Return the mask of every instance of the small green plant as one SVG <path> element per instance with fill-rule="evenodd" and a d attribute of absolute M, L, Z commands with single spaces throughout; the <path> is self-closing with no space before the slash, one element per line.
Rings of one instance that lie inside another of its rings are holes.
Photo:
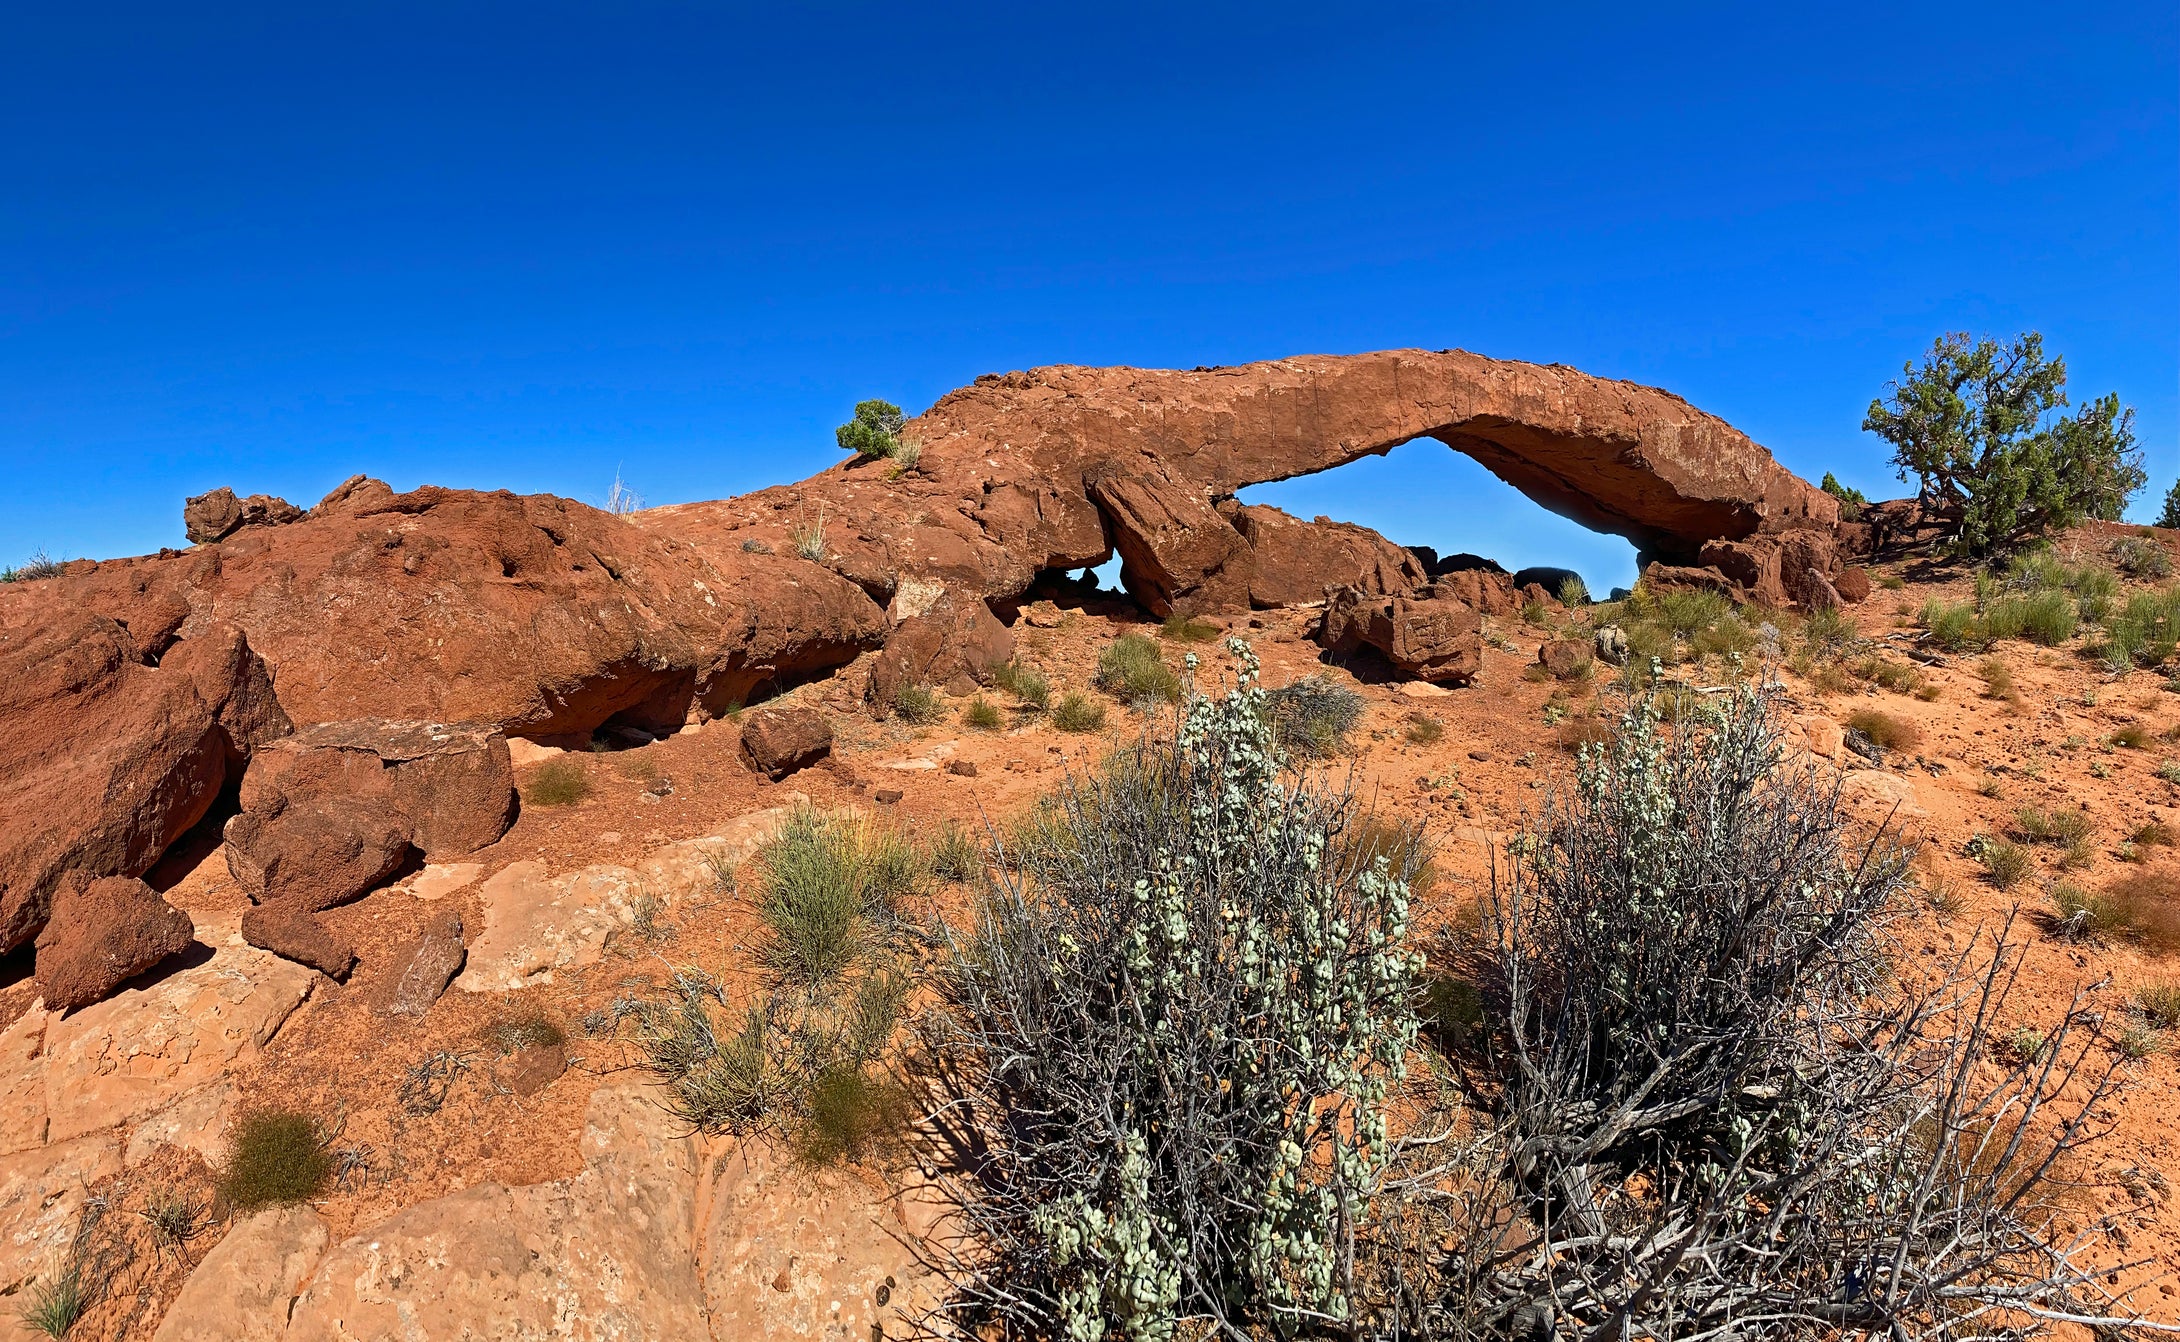
<path fill-rule="evenodd" d="M 555 1018 L 535 1006 L 506 1011 L 494 1017 L 484 1026 L 483 1039 L 499 1056 L 509 1056 L 525 1050 L 563 1045 L 567 1038 L 565 1029 Z"/>
<path fill-rule="evenodd" d="M 806 805 L 797 808 L 761 852 L 764 871 L 758 910 L 767 928 L 761 954 L 774 971 L 786 979 L 808 985 L 834 980 L 848 969 L 865 947 L 866 929 L 860 838 L 851 823 Z"/>
<path fill-rule="evenodd" d="M 1425 746 L 1434 744 L 1443 738 L 1445 731 L 1443 724 L 1436 719 L 1419 712 L 1410 715 L 1406 720 L 1403 737 L 1412 745 Z"/>
<path fill-rule="evenodd" d="M 2131 1022 L 2123 1026 L 2114 1043 L 2114 1049 L 2124 1058 L 2137 1061 L 2162 1053 L 2165 1048 L 2165 1041 L 2162 1035 L 2156 1028 L 2138 1023 Z"/>
<path fill-rule="evenodd" d="M 1876 585 L 1880 590 L 1893 591 L 1905 590 L 1906 582 L 1899 574 L 1887 573 L 1876 577 Z"/>
<path fill-rule="evenodd" d="M 2123 912 L 2108 898 L 2088 891 L 2070 882 L 2062 882 L 2052 887 L 2049 895 L 2053 910 L 2052 932 L 2068 941 L 2101 941 L 2124 927 Z"/>
<path fill-rule="evenodd" d="M 1910 750 L 1921 741 L 1921 730 L 1909 720 L 1874 709 L 1860 709 L 1849 714 L 1845 725 L 1850 729 L 1862 733 L 1869 741 L 1886 750 Z"/>
<path fill-rule="evenodd" d="M 1583 579 L 1579 575 L 1571 574 L 1562 580 L 1555 595 L 1562 605 L 1571 609 L 1591 605 L 1591 595 Z"/>
<path fill-rule="evenodd" d="M 860 898 L 864 913 L 891 921 L 902 900 L 923 892 L 931 879 L 930 856 L 892 826 L 865 823 L 856 833 Z"/>
<path fill-rule="evenodd" d="M 310 1115 L 290 1110 L 258 1109 L 239 1116 L 230 1135 L 225 1161 L 219 1172 L 220 1191 L 230 1206 L 245 1212 L 267 1206 L 300 1203 L 318 1195 L 332 1178 L 334 1167 L 330 1134 Z"/>
<path fill-rule="evenodd" d="M 161 1181 L 146 1193 L 144 1204 L 136 1213 L 147 1227 L 156 1250 L 162 1253 L 177 1251 L 199 1235 L 212 1222 L 211 1202 L 185 1186 Z"/>
<path fill-rule="evenodd" d="M 2005 839 L 1987 838 L 1982 841 L 1976 855 L 1988 874 L 1991 881 L 1999 890 L 2009 890 L 2033 869 L 2033 859 L 2025 848 Z"/>
<path fill-rule="evenodd" d="M 40 549 L 20 565 L 0 569 L 0 582 L 21 582 L 41 580 L 59 576 L 64 570 L 64 562 L 50 558 L 44 550 Z"/>
<path fill-rule="evenodd" d="M 2169 783 L 2180 784 L 2180 761 L 2168 760 L 2160 763 L 2154 771 L 2154 776 L 2160 780 Z"/>
<path fill-rule="evenodd" d="M 1966 906 L 1967 902 L 1953 879 L 1940 878 L 1928 882 L 1923 888 L 1924 902 L 1942 921 L 1958 915 Z"/>
<path fill-rule="evenodd" d="M 809 562 L 822 563 L 828 554 L 825 538 L 826 517 L 822 504 L 814 519 L 799 517 L 789 528 L 790 549 L 799 557 Z"/>
<path fill-rule="evenodd" d="M 797 1136 L 798 1155 L 809 1165 L 833 1165 L 845 1160 L 861 1160 L 874 1153 L 903 1126 L 908 1107 L 898 1087 L 871 1075 L 864 1065 L 843 1058 L 820 1071 L 810 1083 L 807 1102 L 808 1113 Z"/>
<path fill-rule="evenodd" d="M 1140 634 L 1125 634 L 1116 639 L 1100 654 L 1095 681 L 1098 687 L 1130 703 L 1177 702 L 1181 694 L 1181 680 L 1163 661 L 1156 641 Z"/>
<path fill-rule="evenodd" d="M 1067 691 L 1053 708 L 1051 714 L 1053 725 L 1061 731 L 1073 733 L 1092 733 L 1102 730 L 1105 724 L 1105 711 L 1103 705 L 1079 691 Z"/>
<path fill-rule="evenodd" d="M 853 451 L 866 458 L 894 456 L 899 448 L 905 420 L 900 407 L 881 398 L 857 402 L 852 420 L 836 429 L 836 442 L 842 450 Z"/>
<path fill-rule="evenodd" d="M 975 880 L 985 873 L 985 850 L 958 821 L 948 820 L 932 843 L 931 864 L 934 874 L 944 880 L 963 882 Z"/>
<path fill-rule="evenodd" d="M 898 439 L 893 449 L 888 455 L 892 458 L 893 464 L 890 474 L 895 479 L 919 467 L 923 448 L 919 440 L 905 436 Z"/>
<path fill-rule="evenodd" d="M 2143 749 L 2151 742 L 2151 734 L 2140 725 L 2128 724 L 2114 730 L 2108 739 L 2111 746 L 2126 749 Z"/>
<path fill-rule="evenodd" d="M 1168 617 L 1161 627 L 1160 636 L 1168 640 L 1185 643 L 1204 643 L 1216 639 L 1221 632 L 1219 626 L 1208 621 L 1177 613 Z"/>
<path fill-rule="evenodd" d="M 947 714 L 943 696 L 932 687 L 912 683 L 902 685 L 895 694 L 892 706 L 896 715 L 904 721 L 918 726 L 936 724 Z"/>
<path fill-rule="evenodd" d="M 1000 729 L 1004 724 L 1004 717 L 999 707 L 980 694 L 972 697 L 962 714 L 962 722 L 969 728 L 979 731 L 992 731 Z"/>
<path fill-rule="evenodd" d="M 1820 483 L 1820 488 L 1840 501 L 1842 520 L 1854 520 L 1859 514 L 1860 509 L 1868 503 L 1867 497 L 1862 491 L 1842 484 L 1831 471 L 1826 471 Z"/>
<path fill-rule="evenodd" d="M 2003 700 L 2011 700 L 2017 693 L 2012 671 L 2004 661 L 1996 657 L 1987 657 L 1977 665 L 1977 674 L 1985 681 L 1987 697 Z"/>
<path fill-rule="evenodd" d="M 2161 580 L 2170 576 L 2173 568 L 2170 556 L 2163 546 L 2154 541 L 2138 537 L 2128 537 L 2115 542 L 2110 552 L 2115 566 L 2129 577 L 2138 580 Z"/>
<path fill-rule="evenodd" d="M 2163 983 L 2144 986 L 2136 990 L 2135 1003 L 2147 1021 L 2155 1028 L 2165 1030 L 2180 1028 L 2180 983 Z"/>
<path fill-rule="evenodd" d="M 2036 807 L 2025 807 L 2017 813 L 2017 826 L 2020 833 L 2031 842 L 2064 847 L 2084 841 L 2094 834 L 2094 823 L 2086 814 L 2078 810 L 2059 808 L 2047 811 Z"/>
<path fill-rule="evenodd" d="M 22 1321 L 30 1330 L 50 1339 L 64 1339 L 87 1311 L 92 1301 L 83 1264 L 73 1259 L 52 1275 L 31 1283 L 21 1314 Z"/>
<path fill-rule="evenodd" d="M 1976 789 L 1980 795 L 1990 799 L 2001 799 L 2004 794 L 2002 779 L 1994 775 L 1986 775 L 1978 784 Z"/>
<path fill-rule="evenodd" d="M 2158 820 L 2152 820 L 2140 826 L 2129 835 L 2130 842 L 2142 847 L 2171 846 L 2180 841 L 2173 828 Z"/>
<path fill-rule="evenodd" d="M 2032 1028 L 2023 1027 L 2013 1030 L 2004 1038 L 2005 1049 L 2018 1062 L 2023 1064 L 2032 1063 L 2042 1056 L 2048 1041 L 2044 1032 Z"/>
<path fill-rule="evenodd" d="M 1010 660 L 993 671 L 993 682 L 1023 703 L 1040 710 L 1049 706 L 1051 693 L 1049 682 L 1041 671 Z"/>
<path fill-rule="evenodd" d="M 1550 605 L 1542 600 L 1532 598 L 1524 602 L 1520 612 L 1520 619 L 1525 624 L 1540 628 L 1548 627 L 1551 623 L 1552 613 Z"/>
<path fill-rule="evenodd" d="M 524 801 L 533 806 L 558 806 L 578 804 L 590 795 L 592 786 L 588 771 L 577 755 L 563 755 L 547 761 L 538 767 L 523 790 Z"/>
<path fill-rule="evenodd" d="M 1949 603 L 1933 596 L 1926 601 L 1919 615 L 1919 621 L 1929 634 L 1931 641 L 1947 652 L 1959 652 L 1982 646 L 1987 642 L 1977 620 L 1974 607 L 1967 603 Z"/>
<path fill-rule="evenodd" d="M 2062 591 L 2042 590 L 2027 596 L 2001 598 L 1992 602 L 1982 617 L 1983 631 L 1989 639 L 2023 638 L 2045 646 L 2057 646 L 2072 638 L 2078 628 L 2080 617 L 2076 600 Z"/>

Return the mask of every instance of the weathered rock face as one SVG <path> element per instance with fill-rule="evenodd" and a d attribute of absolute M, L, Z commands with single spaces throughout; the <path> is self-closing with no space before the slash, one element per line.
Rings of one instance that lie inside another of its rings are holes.
<path fill-rule="evenodd" d="M 882 713 L 890 709 L 902 689 L 923 685 L 966 691 L 989 680 L 992 670 L 1013 657 L 1014 637 L 981 600 L 947 593 L 936 599 L 928 609 L 899 622 L 871 666 L 868 692 L 871 703 Z"/>
<path fill-rule="evenodd" d="M 1306 523 L 1270 506 L 1230 504 L 1221 510 L 1250 547 L 1253 564 L 1249 589 L 1250 605 L 1260 608 L 1292 606 L 1326 599 L 1327 589 L 1347 585 L 1367 594 L 1384 595 L 1419 587 L 1430 580 L 1424 565 L 1414 552 L 1396 545 L 1371 529 L 1321 517 Z"/>
<path fill-rule="evenodd" d="M 276 525 L 294 521 L 304 516 L 302 511 L 283 499 L 263 494 L 252 495 L 240 500 L 230 488 L 222 486 L 205 494 L 188 498 L 184 510 L 185 533 L 192 544 L 205 544 L 217 542 L 246 526 Z"/>
<path fill-rule="evenodd" d="M 1339 654 L 1350 654 L 1365 646 L 1373 648 L 1401 673 L 1437 683 L 1467 684 L 1481 668 L 1481 616 L 1475 607 L 1429 588 L 1415 596 L 1371 597 L 1350 588 L 1336 589 L 1322 618 L 1317 637 L 1321 645 Z"/>
<path fill-rule="evenodd" d="M 741 744 L 744 757 L 754 769 L 775 780 L 815 763 L 831 752 L 834 736 L 829 719 L 814 709 L 795 705 L 759 709 L 747 714 L 742 724 Z"/>
<path fill-rule="evenodd" d="M 105 877 L 94 881 L 64 880 L 55 898 L 51 917 L 37 937 L 35 975 L 42 999 L 49 1010 L 65 1012 L 101 1000 L 126 981 L 185 949 L 192 941 L 192 926 L 186 914 L 172 907 L 140 880 L 133 877 Z"/>
<path fill-rule="evenodd" d="M 45 926 L 53 892 L 71 871 L 87 878 L 140 875 L 213 804 L 226 774 L 226 737 L 194 678 L 183 669 L 145 665 L 130 631 L 115 621 L 66 604 L 36 605 L 20 601 L 0 606 L 0 785 L 0 907 L 0 953 L 28 943 Z"/>
<path fill-rule="evenodd" d="M 243 933 L 251 943 L 342 978 L 354 962 L 353 950 L 314 917 L 379 885 L 409 861 L 412 847 L 433 858 L 468 852 L 497 840 L 514 818 L 515 790 L 507 743 L 497 728 L 370 719 L 310 727 L 261 750 L 241 789 L 242 811 L 225 826 L 228 870 L 258 906 L 243 917 Z"/>
<path fill-rule="evenodd" d="M 326 1222 L 308 1206 L 269 1208 L 237 1222 L 203 1258 L 162 1320 L 152 1342 L 278 1342 L 286 1333 L 291 1305 L 328 1247 L 330 1236 Z"/>

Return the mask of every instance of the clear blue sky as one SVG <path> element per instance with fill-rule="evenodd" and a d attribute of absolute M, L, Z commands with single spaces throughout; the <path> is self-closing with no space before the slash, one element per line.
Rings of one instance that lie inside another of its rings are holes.
<path fill-rule="evenodd" d="M 2170 2 L 2109 6 L 1488 6 L 1145 6 L 487 5 L 10 6 L 0 29 L 0 555 L 116 556 L 181 542 L 181 497 L 221 483 L 309 503 L 346 475 L 601 497 L 617 469 L 653 503 L 724 495 L 801 476 L 836 459 L 830 433 L 858 397 L 882 394 L 916 409 L 981 372 L 1060 362 L 1181 366 L 1397 346 L 1460 347 L 1663 385 L 1737 424 L 1812 479 L 1828 467 L 1876 496 L 1903 492 L 1858 424 L 1869 398 L 1940 331 L 2042 329 L 2085 395 L 2115 390 L 2136 407 L 2157 496 L 2180 466 L 2180 12 Z M 1261 496 L 1379 526 L 1400 540 L 1583 568 L 1597 586 L 1628 580 L 1627 548 L 1551 521 L 1455 454 L 1426 443 Z"/>

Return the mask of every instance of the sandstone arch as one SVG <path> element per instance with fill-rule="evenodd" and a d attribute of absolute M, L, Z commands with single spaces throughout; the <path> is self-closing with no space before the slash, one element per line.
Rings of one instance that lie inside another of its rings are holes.
<path fill-rule="evenodd" d="M 1319 472 L 1428 436 L 1467 454 L 1542 506 L 1596 530 L 1625 536 L 1646 555 L 1679 565 L 1702 564 L 1705 545 L 1794 530 L 1830 531 L 1838 522 L 1837 502 L 1785 469 L 1744 434 L 1666 391 L 1551 366 L 1496 360 L 1460 351 L 1401 350 L 1350 356 L 1309 356 L 1191 371 L 1061 366 L 987 377 L 942 399 L 911 425 L 936 470 L 982 480 L 983 490 L 1039 488 L 1066 493 L 1075 480 L 1124 558 L 1124 581 L 1154 609 L 1231 607 L 1246 588 L 1247 550 L 1218 519 L 1216 505 L 1244 487 Z"/>

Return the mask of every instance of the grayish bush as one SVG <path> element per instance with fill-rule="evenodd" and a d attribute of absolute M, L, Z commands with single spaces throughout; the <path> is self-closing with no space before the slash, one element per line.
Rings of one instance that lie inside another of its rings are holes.
<path fill-rule="evenodd" d="M 1345 746 L 1347 736 L 1362 715 L 1363 699 L 1357 691 L 1337 684 L 1322 675 L 1313 675 L 1265 694 L 1267 716 L 1279 745 L 1300 754 L 1315 756 L 1330 754 Z"/>
<path fill-rule="evenodd" d="M 2092 1118 L 2120 1063 L 2071 1010 L 2032 1057 L 2002 1047 L 1995 1027 L 2020 957 L 2002 933 L 1986 961 L 1960 960 L 1934 984 L 1914 989 L 1890 977 L 1881 934 L 1906 883 L 1908 848 L 1886 833 L 1850 844 L 1835 781 L 1782 759 L 1771 689 L 1757 686 L 1669 730 L 1652 699 L 1633 700 L 1609 742 L 1584 749 L 1572 789 L 1549 799 L 1495 885 L 1484 947 L 1468 968 L 1485 1004 L 1485 1026 L 1440 1114 L 1407 1141 L 1367 1249 L 1372 1334 L 1424 1338 L 1974 1338 L 2024 1335 L 2053 1320 L 2124 1322 L 2130 1314 L 2082 1263 L 2053 1188 L 2063 1162 L 2099 1130 Z"/>
<path fill-rule="evenodd" d="M 1414 845 L 1395 845 L 1367 867 L 1340 861 L 1343 839 L 1358 813 L 1350 796 L 1288 769 L 1273 742 L 1253 656 L 1237 639 L 1238 682 L 1220 697 L 1189 696 L 1173 738 L 1148 740 L 1066 786 L 1017 836 L 970 929 L 948 932 L 941 1010 L 928 1019 L 925 1042 L 943 1081 L 936 1125 L 956 1142 L 952 1193 L 963 1221 L 946 1320 L 985 1335 L 1166 1340 L 1184 1318 L 1232 1338 L 1337 1326 L 1350 1317 L 1355 1241 L 1387 1153 L 1387 1100 L 1417 1031 L 1411 980 L 1419 965 L 1405 948 Z"/>

